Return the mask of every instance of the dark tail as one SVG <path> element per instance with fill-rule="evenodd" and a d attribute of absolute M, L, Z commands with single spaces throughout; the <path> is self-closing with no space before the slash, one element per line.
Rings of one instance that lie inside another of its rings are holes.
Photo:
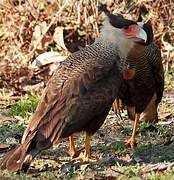
<path fill-rule="evenodd" d="M 30 138 L 23 142 L 25 143 L 19 145 L 15 148 L 9 152 L 4 156 L 0 162 L 0 168 L 1 170 L 5 170 L 5 169 L 10 172 L 20 171 L 27 172 L 28 168 L 29 168 L 30 164 L 33 159 L 40 151 L 36 148 L 34 139 Z"/>
<path fill-rule="evenodd" d="M 38 153 L 38 151 L 32 151 L 36 153 L 28 152 L 27 148 L 28 150 L 29 144 L 28 146 L 25 142 L 24 144 L 19 145 L 15 148 L 6 154 L 0 162 L 0 168 L 1 170 L 5 170 L 5 169 L 10 172 L 20 171 L 27 172 L 28 169 L 32 160 Z"/>

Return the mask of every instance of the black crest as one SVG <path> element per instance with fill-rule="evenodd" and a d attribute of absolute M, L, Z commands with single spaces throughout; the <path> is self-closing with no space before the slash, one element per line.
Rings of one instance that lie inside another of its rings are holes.
<path fill-rule="evenodd" d="M 150 19 L 148 22 L 147 22 L 143 25 L 143 29 L 144 29 L 147 35 L 147 38 L 146 45 L 148 45 L 152 42 L 154 37 L 153 30 Z"/>
<path fill-rule="evenodd" d="M 126 28 L 131 25 L 133 24 L 137 24 L 135 23 L 137 22 L 123 18 L 123 16 L 119 14 L 117 15 L 111 14 L 107 8 L 107 6 L 102 4 L 99 6 L 99 10 L 103 12 L 107 15 L 108 18 L 110 23 L 111 23 L 111 25 L 117 28 Z"/>

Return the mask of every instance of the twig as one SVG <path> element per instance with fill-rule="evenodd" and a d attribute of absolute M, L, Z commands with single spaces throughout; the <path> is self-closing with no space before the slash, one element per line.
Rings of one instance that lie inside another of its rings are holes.
<path fill-rule="evenodd" d="M 19 96 L 0 96 L 0 100 L 2 101 L 11 100 L 18 100 L 22 98 Z"/>
<path fill-rule="evenodd" d="M 128 174 L 126 174 L 118 170 L 116 170 L 112 168 L 111 167 L 112 172 L 113 170 L 114 172 L 119 174 L 128 176 Z"/>
<path fill-rule="evenodd" d="M 65 4 L 63 5 L 52 19 L 50 23 L 41 36 L 38 40 L 36 44 L 35 45 L 35 46 L 31 52 L 29 54 L 29 59 L 31 59 L 34 54 L 34 53 L 36 50 L 38 46 L 42 40 L 45 35 L 53 24 L 55 23 L 58 16 L 64 9 L 67 5 L 69 1 L 70 0 L 66 0 Z"/>

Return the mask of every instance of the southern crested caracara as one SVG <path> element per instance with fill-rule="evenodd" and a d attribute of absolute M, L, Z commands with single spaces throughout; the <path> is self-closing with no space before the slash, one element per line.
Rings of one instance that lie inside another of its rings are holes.
<path fill-rule="evenodd" d="M 106 13 L 107 16 L 104 22 L 100 34 L 93 44 L 76 52 L 71 55 L 60 64 L 50 80 L 49 81 L 42 95 L 41 99 L 35 112 L 23 135 L 22 143 L 8 153 L 0 162 L 0 168 L 10 171 L 27 171 L 32 160 L 41 151 L 49 148 L 53 145 L 58 143 L 62 139 L 70 136 L 74 133 L 84 131 L 86 132 L 85 145 L 85 151 L 82 158 L 83 161 L 88 161 L 90 157 L 90 141 L 91 137 L 100 127 L 103 123 L 111 107 L 113 102 L 118 95 L 118 91 L 122 82 L 122 72 L 126 57 L 130 50 L 138 42 L 145 42 L 147 39 L 147 35 L 143 28 L 133 21 L 127 20 L 119 16 L 115 16 L 109 13 Z"/>
<path fill-rule="evenodd" d="M 127 110 L 129 119 L 133 120 L 134 122 L 133 130 L 131 138 L 126 143 L 132 147 L 136 144 L 136 131 L 138 127 L 139 120 L 149 122 L 158 122 L 158 117 L 157 108 L 162 98 L 164 87 L 164 71 L 162 63 L 161 53 L 159 48 L 153 41 L 153 32 L 151 24 L 148 22 L 142 26 L 148 33 L 148 37 L 146 43 L 150 45 L 146 46 L 136 44 L 128 54 L 126 62 L 129 64 L 134 64 L 134 67 L 129 66 L 124 72 L 123 76 L 124 80 L 121 86 L 121 88 L 118 94 L 118 98 L 114 101 L 113 106 L 114 111 L 118 114 L 120 106 L 119 101 L 120 98 L 124 107 L 125 105 Z M 134 68 L 134 74 L 132 79 L 129 79 L 128 76 Z"/>

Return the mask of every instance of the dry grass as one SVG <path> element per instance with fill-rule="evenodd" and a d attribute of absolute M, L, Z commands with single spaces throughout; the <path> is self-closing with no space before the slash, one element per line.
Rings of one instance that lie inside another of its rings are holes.
<path fill-rule="evenodd" d="M 99 32 L 99 27 L 103 18 L 101 14 L 98 10 L 98 6 L 101 2 L 107 4 L 108 9 L 114 13 L 120 13 L 128 18 L 137 20 L 140 17 L 145 20 L 151 19 L 155 33 L 155 40 L 159 45 L 161 47 L 164 65 L 167 72 L 170 67 L 174 56 L 174 7 L 174 3 L 170 0 L 156 0 L 155 2 L 151 0 L 147 1 L 143 0 L 133 1 L 124 0 L 126 1 L 118 0 L 113 1 L 97 0 L 58 0 L 60 1 L 52 0 L 38 0 L 32 1 L 26 0 L 3 0 L 0 5 L 0 42 L 1 40 L 0 49 L 0 90 L 1 96 L 8 94 L 7 96 L 24 94 L 26 92 L 21 88 L 22 83 L 26 83 L 26 79 L 32 79 L 34 72 L 29 66 L 33 60 L 37 55 L 46 51 L 53 50 L 60 52 L 60 54 L 68 54 L 69 51 L 73 52 L 86 45 L 91 44 Z"/>
<path fill-rule="evenodd" d="M 110 11 L 123 14 L 125 17 L 136 20 L 140 17 L 145 20 L 151 19 L 155 33 L 155 40 L 161 48 L 165 70 L 170 73 L 166 78 L 166 88 L 173 92 L 173 86 L 171 87 L 174 71 L 173 67 L 174 51 L 174 3 L 170 0 L 147 0 L 149 1 L 141 0 L 134 1 L 122 0 L 111 0 L 107 1 L 103 0 L 37 0 L 5 0 L 0 2 L 0 100 L 8 95 L 8 97 L 14 96 L 16 97 L 26 93 L 22 88 L 22 85 L 28 83 L 29 79 L 36 81 L 35 72 L 29 66 L 33 60 L 37 55 L 46 51 L 55 50 L 65 55 L 91 43 L 98 34 L 103 17 L 97 9 L 99 2 L 106 3 Z M 80 165 L 73 164 L 59 165 L 62 167 L 55 169 L 52 165 L 49 167 L 43 151 L 39 164 L 35 159 L 36 168 L 39 165 L 38 169 L 43 166 L 47 174 L 42 171 L 33 175 L 30 179 L 41 177 L 40 179 L 54 179 L 58 176 L 71 178 L 82 173 L 82 177 L 105 178 L 105 174 L 123 179 L 134 178 L 138 177 L 146 179 L 173 179 L 173 155 L 170 151 L 173 147 L 174 143 L 166 144 L 166 137 L 173 136 L 172 125 L 159 125 L 157 133 L 146 129 L 144 134 L 140 130 L 139 139 L 140 144 L 138 148 L 138 157 L 145 157 L 142 163 L 147 163 L 147 157 L 154 163 L 169 159 L 171 163 L 166 165 L 167 170 L 164 174 L 160 174 L 160 170 L 153 170 L 154 174 L 147 172 L 143 173 L 143 169 L 147 164 L 138 165 L 135 161 L 132 166 L 127 165 L 123 166 L 116 161 L 115 163 L 109 161 L 103 163 L 109 163 L 104 165 L 92 165 L 86 170 L 79 170 Z M 94 155 L 98 153 L 101 159 L 114 156 L 128 162 L 132 152 L 125 148 L 124 144 L 114 144 L 117 138 L 125 138 L 130 130 L 125 121 L 124 129 L 117 129 L 118 125 L 114 116 L 107 126 L 107 122 L 100 131 L 94 136 L 93 153 Z M 15 139 L 17 134 L 21 135 L 23 130 L 23 126 L 16 127 L 16 123 L 10 123 L 10 125 L 1 125 L 2 138 L 1 143 L 6 141 L 7 136 Z M 67 144 L 62 143 L 58 148 L 53 151 L 51 150 L 46 152 L 48 159 L 67 156 Z M 27 109 L 23 109 L 23 103 L 26 108 L 26 101 L 20 100 L 14 110 L 19 115 L 32 113 Z M 6 172 L 0 172 L 0 176 L 4 176 L 13 177 L 17 179 L 21 179 L 22 175 L 8 174 L 3 175 Z M 165 102 L 162 105 L 163 108 L 172 108 L 173 103 Z M 45 81 L 49 78 L 37 78 L 41 81 Z M 29 176 L 24 175 L 23 179 L 29 179 Z M 112 131 L 107 127 L 113 127 Z M 27 101 L 28 105 L 33 104 Z M 64 172 L 67 168 L 69 172 Z M 75 172 L 73 168 L 77 168 Z M 14 129 L 18 130 L 15 133 Z"/>

